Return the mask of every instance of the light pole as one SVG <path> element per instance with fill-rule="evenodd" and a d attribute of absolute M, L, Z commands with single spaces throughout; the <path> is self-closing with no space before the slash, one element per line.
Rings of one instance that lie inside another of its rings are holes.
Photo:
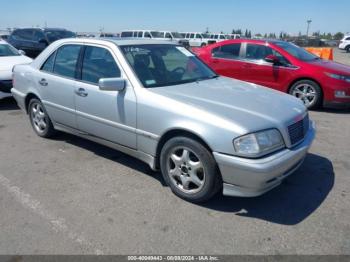
<path fill-rule="evenodd" d="M 312 21 L 311 19 L 309 20 L 307 20 L 307 28 L 306 37 L 310 36 L 309 35 L 310 23 L 311 25 Z"/>

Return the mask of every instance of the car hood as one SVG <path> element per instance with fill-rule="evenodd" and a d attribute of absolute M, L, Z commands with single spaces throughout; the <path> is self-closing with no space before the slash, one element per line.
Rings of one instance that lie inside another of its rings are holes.
<path fill-rule="evenodd" d="M 350 75 L 350 66 L 328 60 L 319 59 L 308 63 L 322 70 L 325 70 L 334 73 L 338 73 L 348 75 Z"/>
<path fill-rule="evenodd" d="M 0 71 L 8 71 L 12 72 L 12 69 L 14 65 L 23 64 L 27 64 L 32 62 L 32 59 L 26 56 L 21 55 L 19 56 L 14 56 L 0 57 Z"/>
<path fill-rule="evenodd" d="M 251 132 L 269 128 L 284 128 L 292 122 L 293 123 L 298 119 L 303 116 L 307 110 L 301 101 L 289 95 L 268 88 L 245 82 L 225 77 L 218 77 L 220 78 L 179 85 L 155 88 L 151 88 L 150 91 L 185 104 L 192 106 L 205 112 L 235 124 L 237 126 L 241 127 L 240 131 Z"/>

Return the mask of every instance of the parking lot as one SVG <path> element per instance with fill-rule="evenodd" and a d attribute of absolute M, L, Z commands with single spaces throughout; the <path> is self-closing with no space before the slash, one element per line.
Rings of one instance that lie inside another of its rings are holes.
<path fill-rule="evenodd" d="M 25 114 L 20 111 L 12 98 L 0 101 L 0 254 L 283 254 L 350 254 L 350 171 L 350 110 L 323 110 L 310 113 L 317 126 L 318 134 L 308 157 L 300 170 L 290 177 L 279 187 L 261 197 L 247 199 L 218 196 L 206 204 L 197 205 L 186 202 L 178 198 L 165 186 L 160 174 L 152 171 L 143 163 L 119 152 L 61 132 L 55 139 L 42 139 L 35 135 Z M 350 64 L 350 55 L 336 49 L 334 54 L 337 61 Z"/>

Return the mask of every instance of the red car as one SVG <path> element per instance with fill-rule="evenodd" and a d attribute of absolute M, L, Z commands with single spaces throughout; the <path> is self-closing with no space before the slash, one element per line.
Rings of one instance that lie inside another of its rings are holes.
<path fill-rule="evenodd" d="M 252 40 L 239 39 L 225 41 L 194 50 L 196 54 L 214 70 L 217 74 L 269 87 L 284 92 L 288 93 L 302 100 L 308 108 L 314 109 L 323 105 L 336 106 L 350 106 L 350 67 L 342 64 L 322 59 L 291 43 L 277 40 Z"/>

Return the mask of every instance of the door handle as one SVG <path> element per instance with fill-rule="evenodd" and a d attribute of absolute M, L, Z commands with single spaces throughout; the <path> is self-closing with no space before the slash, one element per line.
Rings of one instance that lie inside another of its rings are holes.
<path fill-rule="evenodd" d="M 83 97 L 87 97 L 88 96 L 88 92 L 83 88 L 77 88 L 79 89 L 75 90 L 75 93 L 80 96 Z"/>
<path fill-rule="evenodd" d="M 38 83 L 43 86 L 47 86 L 48 84 L 49 83 L 45 80 L 47 79 L 42 78 Z"/>

